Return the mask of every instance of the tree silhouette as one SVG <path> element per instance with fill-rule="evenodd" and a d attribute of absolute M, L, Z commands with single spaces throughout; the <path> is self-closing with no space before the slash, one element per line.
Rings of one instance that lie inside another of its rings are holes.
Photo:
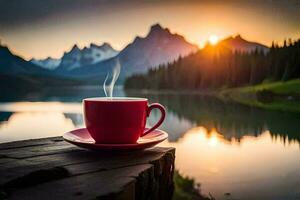
<path fill-rule="evenodd" d="M 267 53 L 257 49 L 251 52 L 232 51 L 232 50 L 220 45 L 212 46 L 208 44 L 202 49 L 195 53 L 182 58 L 181 56 L 174 62 L 159 66 L 158 68 L 149 70 L 147 74 L 141 75 L 135 75 L 127 79 L 125 83 L 125 88 L 138 88 L 161 89 L 202 89 L 228 87 L 236 87 L 261 83 L 266 79 L 276 81 L 280 80 L 284 81 L 296 78 L 300 78 L 300 40 L 294 41 L 290 39 L 284 41 L 282 47 L 273 41 L 271 47 Z"/>

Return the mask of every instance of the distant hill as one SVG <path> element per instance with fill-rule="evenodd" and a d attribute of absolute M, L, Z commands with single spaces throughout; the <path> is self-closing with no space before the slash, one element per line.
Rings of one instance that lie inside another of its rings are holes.
<path fill-rule="evenodd" d="M 8 47 L 4 46 L 0 46 L 0 74 L 16 75 L 20 74 L 35 75 L 48 75 L 50 74 L 49 70 L 45 69 L 42 68 L 28 61 L 27 61 L 20 57 L 15 55 L 10 51 Z"/>
<path fill-rule="evenodd" d="M 45 59 L 34 59 L 34 58 L 29 61 L 41 67 L 46 69 L 53 70 L 57 68 L 60 64 L 61 63 L 61 59 L 56 59 L 49 57 Z"/>
<path fill-rule="evenodd" d="M 51 71 L 47 69 L 42 68 L 18 56 L 13 54 L 6 46 L 0 46 L 0 89 L 1 93 L 0 97 L 9 96 L 10 93 L 21 92 L 25 93 L 29 91 L 42 90 L 46 87 L 50 86 L 57 87 L 68 85 L 75 85 L 82 84 L 82 81 L 67 79 L 63 77 L 59 77 Z"/>
<path fill-rule="evenodd" d="M 241 37 L 241 35 L 236 35 L 238 36 L 232 37 L 232 36 L 220 41 L 218 44 L 226 47 L 230 49 L 235 51 L 235 50 L 243 52 L 247 52 L 249 53 L 256 50 L 256 49 L 265 53 L 269 51 L 269 48 L 266 46 L 262 44 L 254 42 L 248 41 Z"/>

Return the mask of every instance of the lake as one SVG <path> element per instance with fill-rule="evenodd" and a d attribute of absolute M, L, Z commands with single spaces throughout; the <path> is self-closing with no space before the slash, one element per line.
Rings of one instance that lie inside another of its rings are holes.
<path fill-rule="evenodd" d="M 161 129 L 166 130 L 169 134 L 168 140 L 160 144 L 160 146 L 172 146 L 176 148 L 176 168 L 181 174 L 194 178 L 196 182 L 201 184 L 201 193 L 210 194 L 217 199 L 262 199 L 267 200 L 300 199 L 300 144 L 300 115 L 296 114 L 261 110 L 228 102 L 224 102 L 214 98 L 193 94 L 176 94 L 146 93 L 142 91 L 125 91 L 118 87 L 115 92 L 115 96 L 124 96 L 147 97 L 150 102 L 159 102 L 167 108 L 167 117 Z M 100 96 L 104 95 L 100 87 L 45 89 L 42 93 L 38 93 L 16 96 L 1 97 L 0 110 L 0 143 L 5 142 L 62 135 L 63 133 L 76 128 L 84 126 L 81 101 L 84 97 Z M 153 112 L 150 117 L 148 125 L 154 124 L 159 117 L 159 112 Z"/>

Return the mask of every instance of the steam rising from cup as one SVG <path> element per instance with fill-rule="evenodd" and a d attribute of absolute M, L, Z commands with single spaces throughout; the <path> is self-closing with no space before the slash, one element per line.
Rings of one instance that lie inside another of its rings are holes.
<path fill-rule="evenodd" d="M 114 86 L 119 76 L 121 68 L 119 60 L 117 60 L 116 63 L 115 67 L 113 68 L 112 75 L 112 79 L 109 85 L 107 86 L 106 87 L 106 83 L 110 75 L 110 73 L 108 73 L 103 84 L 103 89 L 106 97 L 110 96 L 108 97 L 112 98 L 113 96 L 113 92 Z"/>

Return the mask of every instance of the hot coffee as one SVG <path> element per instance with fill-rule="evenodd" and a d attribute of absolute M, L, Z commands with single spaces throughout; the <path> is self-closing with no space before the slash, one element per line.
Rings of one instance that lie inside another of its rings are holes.
<path fill-rule="evenodd" d="M 145 98 L 108 98 L 88 98 L 83 100 L 84 112 L 84 118 L 86 126 L 93 139 L 98 143 L 108 143 L 112 144 L 117 143 L 135 143 L 139 137 L 144 135 L 152 131 L 160 126 L 164 120 L 165 116 L 165 110 L 163 106 L 157 103 L 152 104 L 148 106 L 148 100 Z M 146 121 L 152 109 L 157 108 L 161 111 L 161 116 L 159 120 L 153 127 L 146 131 L 145 130 Z"/>

